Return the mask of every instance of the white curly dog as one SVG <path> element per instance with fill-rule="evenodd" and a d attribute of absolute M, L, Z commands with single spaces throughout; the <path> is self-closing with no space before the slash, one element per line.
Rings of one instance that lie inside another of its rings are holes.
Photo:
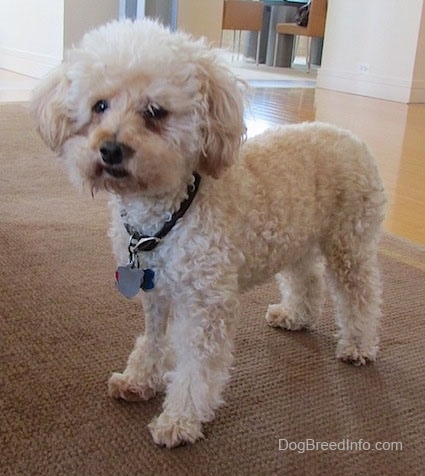
<path fill-rule="evenodd" d="M 375 359 L 378 346 L 377 330 L 380 316 L 381 288 L 377 263 L 377 244 L 386 201 L 376 165 L 365 144 L 348 132 L 326 124 L 312 123 L 275 128 L 244 143 L 243 87 L 203 40 L 195 40 L 183 33 L 172 33 L 153 21 L 116 21 L 86 34 L 79 46 L 70 51 L 62 65 L 42 81 L 33 98 L 32 109 L 42 138 L 65 164 L 73 182 L 95 191 L 103 189 L 111 193 L 112 224 L 110 234 L 118 263 L 117 286 L 128 298 L 142 289 L 146 332 L 138 338 L 124 373 L 113 373 L 109 381 L 109 395 L 128 400 L 148 400 L 158 392 L 166 392 L 162 413 L 148 425 L 155 442 L 170 447 L 202 438 L 202 423 L 212 420 L 229 377 L 232 360 L 232 339 L 239 310 L 239 294 L 276 275 L 283 301 L 269 306 L 265 319 L 270 326 L 294 330 L 311 327 L 321 313 L 323 301 L 323 274 L 327 269 L 339 327 L 336 357 L 360 365 Z"/>

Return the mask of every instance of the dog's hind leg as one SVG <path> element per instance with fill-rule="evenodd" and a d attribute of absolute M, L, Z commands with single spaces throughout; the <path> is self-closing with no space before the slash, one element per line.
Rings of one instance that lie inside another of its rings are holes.
<path fill-rule="evenodd" d="M 333 289 L 332 296 L 336 306 L 336 318 L 339 329 L 337 336 L 338 342 L 336 354 L 339 359 L 358 365 L 364 365 L 368 361 L 374 361 L 378 350 L 378 329 L 381 312 L 380 308 L 381 302 L 381 285 L 377 263 L 377 245 L 375 239 L 363 244 L 362 239 L 354 236 L 344 246 L 344 239 L 339 240 L 327 249 L 327 253 L 331 282 Z"/>
<path fill-rule="evenodd" d="M 164 374 L 171 367 L 170 354 L 167 344 L 166 329 L 169 310 L 168 304 L 165 299 L 159 299 L 151 294 L 144 294 L 145 332 L 137 338 L 134 348 L 129 357 L 125 371 L 121 373 L 113 373 L 108 382 L 109 395 L 113 397 L 130 401 L 150 400 L 157 392 L 165 389 Z"/>
<path fill-rule="evenodd" d="M 289 268 L 276 276 L 282 298 L 281 303 L 269 305 L 266 315 L 266 321 L 272 327 L 278 327 L 290 330 L 299 330 L 314 327 L 316 321 L 320 316 L 322 311 L 324 296 L 324 284 L 323 280 L 324 268 L 323 259 L 317 249 L 313 248 L 306 253 L 306 255 Z"/>

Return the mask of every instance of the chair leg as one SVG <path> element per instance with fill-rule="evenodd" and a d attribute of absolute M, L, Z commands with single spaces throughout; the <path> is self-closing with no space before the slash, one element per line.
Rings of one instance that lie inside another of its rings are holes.
<path fill-rule="evenodd" d="M 311 63 L 312 45 L 312 37 L 308 37 L 307 42 L 307 55 L 306 59 L 307 67 L 307 71 L 309 74 L 311 67 Z"/>
<path fill-rule="evenodd" d="M 256 66 L 260 65 L 259 64 L 259 57 L 260 49 L 261 35 L 261 31 L 258 32 L 257 40 L 256 57 Z"/>
<path fill-rule="evenodd" d="M 273 66 L 276 67 L 277 58 L 277 54 L 279 39 L 279 33 L 276 33 L 275 40 L 274 54 L 273 59 Z"/>
<path fill-rule="evenodd" d="M 237 61 L 239 61 L 240 50 L 241 42 L 241 30 L 239 30 L 238 43 L 237 57 Z"/>
<path fill-rule="evenodd" d="M 233 34 L 232 47 L 232 62 L 234 61 L 234 57 L 236 45 L 236 30 L 233 30 Z"/>
<path fill-rule="evenodd" d="M 298 50 L 299 40 L 299 35 L 294 35 L 293 40 L 292 50 L 291 55 L 291 61 L 290 68 L 295 63 L 296 55 Z"/>

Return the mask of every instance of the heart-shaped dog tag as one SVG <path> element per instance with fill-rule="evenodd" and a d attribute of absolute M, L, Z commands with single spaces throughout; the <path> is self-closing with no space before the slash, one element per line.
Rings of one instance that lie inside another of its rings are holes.
<path fill-rule="evenodd" d="M 119 291 L 127 298 L 131 298 L 137 295 L 140 290 L 143 281 L 144 275 L 144 271 L 140 269 L 128 265 L 126 266 L 119 266 L 116 271 L 116 286 Z"/>

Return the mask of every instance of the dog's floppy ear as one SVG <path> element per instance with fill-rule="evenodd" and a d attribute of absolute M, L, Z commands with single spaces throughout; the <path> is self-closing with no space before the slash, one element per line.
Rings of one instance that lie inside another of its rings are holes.
<path fill-rule="evenodd" d="M 219 63 L 215 57 L 203 59 L 201 72 L 202 84 L 203 147 L 199 162 L 199 172 L 218 178 L 222 171 L 234 162 L 238 155 L 238 150 L 246 132 L 244 121 L 242 83 L 224 66 Z"/>
<path fill-rule="evenodd" d="M 57 151 L 66 139 L 71 134 L 70 127 L 71 123 L 66 104 L 67 95 L 70 83 L 65 74 L 65 66 L 61 65 L 42 81 L 34 92 L 31 105 L 31 112 L 36 121 L 38 130 L 42 138 L 45 142 L 53 151 Z"/>

